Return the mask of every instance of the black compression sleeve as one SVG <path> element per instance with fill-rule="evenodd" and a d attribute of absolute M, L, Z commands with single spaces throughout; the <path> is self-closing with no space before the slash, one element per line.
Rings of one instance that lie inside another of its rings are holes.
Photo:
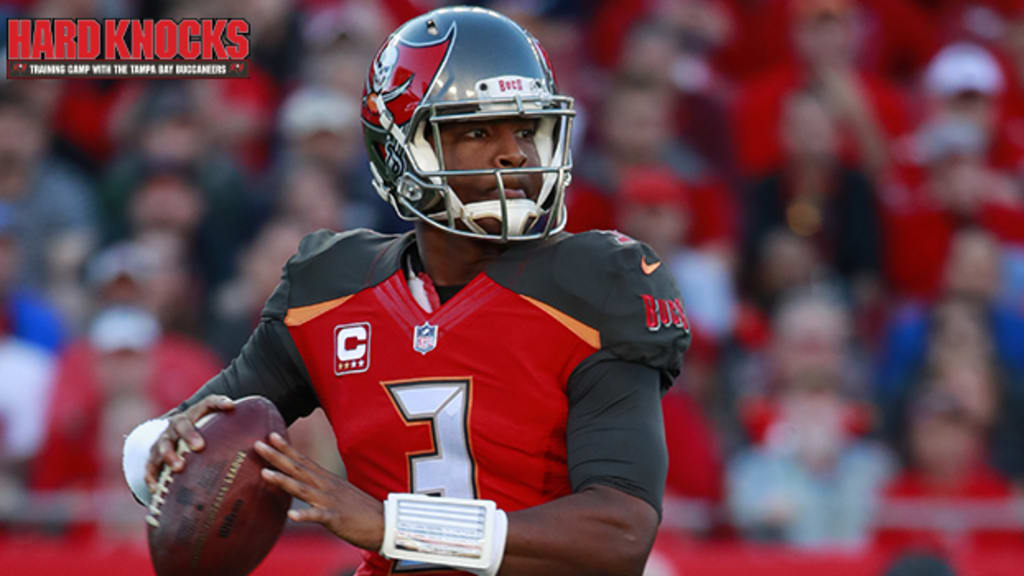
<path fill-rule="evenodd" d="M 239 354 L 230 365 L 204 385 L 177 409 L 183 410 L 194 404 L 207 395 L 222 394 L 232 398 L 239 398 L 251 395 L 261 395 L 272 401 L 281 413 L 287 424 L 312 412 L 319 404 L 298 352 L 285 325 L 280 320 L 264 318 L 253 333 Z"/>
<path fill-rule="evenodd" d="M 594 363 L 588 362 L 573 373 L 569 383 L 569 411 L 567 427 L 567 442 L 569 473 L 573 491 L 577 492 L 590 485 L 598 484 L 615 488 L 648 502 L 660 515 L 668 465 L 661 405 L 661 377 L 658 371 L 645 365 L 617 360 L 606 360 Z"/>

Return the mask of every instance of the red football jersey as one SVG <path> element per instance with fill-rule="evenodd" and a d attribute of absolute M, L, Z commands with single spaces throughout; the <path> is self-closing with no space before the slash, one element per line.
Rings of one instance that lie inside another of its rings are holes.
<path fill-rule="evenodd" d="M 564 385 L 575 365 L 597 350 L 596 332 L 501 286 L 481 275 L 433 313 L 428 315 L 413 299 L 401 269 L 382 284 L 334 302 L 313 318 L 293 314 L 288 328 L 305 361 L 319 400 L 332 424 L 350 482 L 383 501 L 390 492 L 436 493 L 445 496 L 491 499 L 508 511 L 540 504 L 570 492 L 566 462 L 565 426 L 568 408 Z M 387 561 L 376 556 L 360 574 L 382 573 Z"/>
<path fill-rule="evenodd" d="M 566 429 L 569 404 L 567 385 L 575 369 L 594 354 L 643 363 L 669 374 L 677 373 L 689 334 L 676 286 L 651 249 L 619 234 L 600 232 L 560 236 L 508 250 L 448 301 L 427 311 L 412 295 L 404 256 L 414 248 L 414 236 L 389 237 L 362 230 L 344 234 L 318 233 L 307 238 L 286 267 L 282 283 L 269 302 L 263 317 L 283 321 L 315 396 L 331 422 L 350 482 L 382 501 L 391 492 L 411 492 L 493 500 L 507 512 L 542 504 L 572 492 L 567 464 Z M 369 552 L 360 575 L 399 573 L 404 567 Z"/>

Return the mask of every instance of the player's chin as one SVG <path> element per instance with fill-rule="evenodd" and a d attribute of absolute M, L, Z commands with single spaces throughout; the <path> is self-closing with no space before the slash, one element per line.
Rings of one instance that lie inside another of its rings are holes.
<path fill-rule="evenodd" d="M 485 233 L 492 235 L 500 236 L 502 232 L 502 225 L 500 220 L 496 218 L 481 218 L 475 220 L 475 223 L 482 228 Z"/>

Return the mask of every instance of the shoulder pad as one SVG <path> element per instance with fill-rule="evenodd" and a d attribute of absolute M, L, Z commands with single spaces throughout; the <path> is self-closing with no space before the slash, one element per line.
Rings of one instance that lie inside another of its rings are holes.
<path fill-rule="evenodd" d="M 380 283 L 392 275 L 401 265 L 401 255 L 405 247 L 413 239 L 411 233 L 403 235 L 385 235 L 365 229 L 358 229 L 340 233 L 324 230 L 315 231 L 303 238 L 299 245 L 297 253 L 291 257 L 283 268 L 281 282 L 268 301 L 263 316 L 282 319 L 289 308 L 308 306 L 350 295 Z"/>
<path fill-rule="evenodd" d="M 590 231 L 574 235 L 564 234 L 532 246 L 512 249 L 487 270 L 490 276 L 505 287 L 555 308 L 599 332 L 601 350 L 621 359 L 645 364 L 676 376 L 681 368 L 682 355 L 689 343 L 690 332 L 679 290 L 671 272 L 649 246 L 614 231 Z"/>

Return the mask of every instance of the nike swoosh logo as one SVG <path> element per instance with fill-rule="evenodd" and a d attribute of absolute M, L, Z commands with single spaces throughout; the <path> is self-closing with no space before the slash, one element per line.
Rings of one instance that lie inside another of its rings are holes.
<path fill-rule="evenodd" d="M 642 256 L 641 262 L 641 266 L 642 270 L 645 275 L 650 275 L 656 271 L 660 267 L 662 263 L 661 261 L 649 264 L 646 261 L 645 256 Z"/>

